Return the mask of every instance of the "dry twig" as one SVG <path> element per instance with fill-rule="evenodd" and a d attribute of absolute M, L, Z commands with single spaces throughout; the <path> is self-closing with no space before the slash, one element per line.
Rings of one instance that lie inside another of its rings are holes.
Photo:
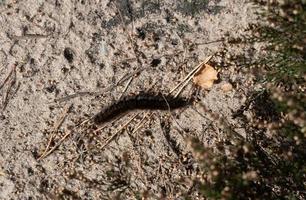
<path fill-rule="evenodd" d="M 98 96 L 112 90 L 116 87 L 120 85 L 130 78 L 137 75 L 149 67 L 143 67 L 145 68 L 138 69 L 128 75 L 125 76 L 116 83 L 104 89 L 97 92 L 80 92 L 60 98 L 55 100 L 55 102 L 62 102 L 67 101 L 74 98 L 81 96 L 90 95 Z"/>

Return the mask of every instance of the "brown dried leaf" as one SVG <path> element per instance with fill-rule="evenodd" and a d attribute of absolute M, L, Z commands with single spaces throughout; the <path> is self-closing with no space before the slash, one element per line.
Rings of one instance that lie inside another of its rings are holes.
<path fill-rule="evenodd" d="M 217 74 L 218 76 L 218 72 L 211 66 L 207 64 L 204 64 L 201 70 L 194 76 L 193 81 L 195 84 L 200 86 L 205 89 L 210 89 L 213 85 L 214 81 L 218 79 Z"/>

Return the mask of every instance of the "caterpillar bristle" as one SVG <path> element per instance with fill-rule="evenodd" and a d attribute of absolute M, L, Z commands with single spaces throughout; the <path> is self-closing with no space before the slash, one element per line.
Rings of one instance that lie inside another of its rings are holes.
<path fill-rule="evenodd" d="M 144 110 L 162 110 L 175 109 L 186 106 L 190 102 L 186 98 L 176 97 L 176 98 L 170 95 L 164 95 L 160 93 L 156 94 L 152 93 L 141 92 L 135 95 L 130 95 L 122 98 L 118 101 L 113 103 L 107 107 L 103 109 L 93 117 L 94 124 L 100 124 L 109 121 L 113 119 L 119 115 L 131 110 L 135 110 L 139 109 Z"/>

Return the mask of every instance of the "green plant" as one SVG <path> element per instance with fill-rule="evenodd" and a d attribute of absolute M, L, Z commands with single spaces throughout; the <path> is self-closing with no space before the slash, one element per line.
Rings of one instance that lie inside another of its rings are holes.
<path fill-rule="evenodd" d="M 244 127 L 247 133 L 247 137 L 238 139 L 227 135 L 217 145 L 217 149 L 205 147 L 197 140 L 192 141 L 195 156 L 200 164 L 202 178 L 198 178 L 200 192 L 209 199 L 306 199 L 306 193 L 306 94 L 306 10 L 306 1 L 302 0 L 282 1 L 263 1 L 254 1 L 263 8 L 262 16 L 267 22 L 255 26 L 254 33 L 250 41 L 260 41 L 266 44 L 266 56 L 253 63 L 260 63 L 257 67 L 261 75 L 265 81 L 265 89 L 250 95 L 248 102 L 234 115 L 244 121 Z M 243 110 L 252 113 L 252 119 L 247 119 L 243 114 Z"/>

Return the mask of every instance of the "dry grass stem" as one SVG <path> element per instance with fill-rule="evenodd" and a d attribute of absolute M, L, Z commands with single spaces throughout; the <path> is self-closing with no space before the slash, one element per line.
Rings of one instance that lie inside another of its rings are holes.
<path fill-rule="evenodd" d="M 43 155 L 45 156 L 41 156 L 38 160 L 40 160 L 48 156 L 49 155 L 61 145 L 61 144 L 72 132 L 70 129 L 61 139 L 56 145 L 47 152 Z"/>
<path fill-rule="evenodd" d="M 186 86 L 193 77 L 194 75 L 195 74 L 200 70 L 203 65 L 210 61 L 213 56 L 212 55 L 208 57 L 202 62 L 193 69 L 184 79 L 171 90 L 169 94 L 173 93 L 173 92 L 181 86 L 180 90 L 176 93 L 175 97 L 177 97 Z M 183 85 L 183 86 L 180 85 L 184 84 Z"/>
<path fill-rule="evenodd" d="M 21 36 L 14 36 L 11 38 L 15 40 L 28 39 L 35 39 L 46 38 L 50 36 L 48 35 L 34 34 L 25 34 Z"/>
<path fill-rule="evenodd" d="M 16 72 L 16 65 L 13 65 L 13 66 L 10 72 L 4 80 L 2 84 L 0 86 L 0 91 L 2 89 L 4 85 L 8 82 L 9 78 L 11 77 L 14 72 Z"/>
<path fill-rule="evenodd" d="M 133 77 L 131 77 L 128 81 L 126 85 L 125 86 L 125 87 L 122 92 L 119 98 L 120 99 L 121 99 L 127 90 L 133 79 Z"/>
<path fill-rule="evenodd" d="M 8 102 L 9 95 L 13 86 L 14 84 L 15 86 L 16 80 L 16 65 L 13 65 L 13 66 L 10 72 L 7 77 L 6 77 L 4 81 L 0 86 L 0 91 L 3 88 L 6 83 L 8 83 L 8 85 L 7 90 L 6 90 L 4 95 L 3 98 L 2 108 L 0 109 L 4 110 Z"/>
<path fill-rule="evenodd" d="M 106 140 L 102 143 L 104 143 L 101 147 L 100 149 L 102 149 L 100 150 L 104 149 L 104 147 L 108 145 L 118 134 L 119 133 L 129 124 L 139 115 L 137 114 L 136 114 L 132 117 L 123 125 L 112 135 Z"/>
<path fill-rule="evenodd" d="M 55 136 L 59 128 L 63 122 L 66 117 L 71 106 L 72 105 L 66 105 L 64 108 L 64 109 L 59 118 L 54 125 L 51 132 L 51 136 L 50 137 L 46 148 L 42 155 L 37 159 L 40 160 L 45 157 L 47 152 L 49 149 L 53 139 L 54 139 Z"/>
<path fill-rule="evenodd" d="M 146 123 L 145 119 L 149 119 L 153 114 L 152 112 L 149 116 L 149 112 L 145 112 L 147 113 L 144 113 L 144 116 L 141 120 L 136 126 L 136 127 L 131 134 L 135 134 L 141 127 L 144 127 L 142 126 Z"/>
<path fill-rule="evenodd" d="M 137 69 L 133 72 L 123 77 L 116 83 L 112 85 L 97 92 L 89 92 L 91 91 L 83 92 L 78 92 L 74 94 L 65 96 L 65 97 L 60 98 L 53 100 L 56 102 L 64 102 L 80 96 L 92 95 L 97 96 L 101 95 L 112 90 L 116 87 L 120 85 L 130 78 L 135 76 L 142 72 L 143 71 L 149 67 L 143 67 L 145 68 Z"/>

